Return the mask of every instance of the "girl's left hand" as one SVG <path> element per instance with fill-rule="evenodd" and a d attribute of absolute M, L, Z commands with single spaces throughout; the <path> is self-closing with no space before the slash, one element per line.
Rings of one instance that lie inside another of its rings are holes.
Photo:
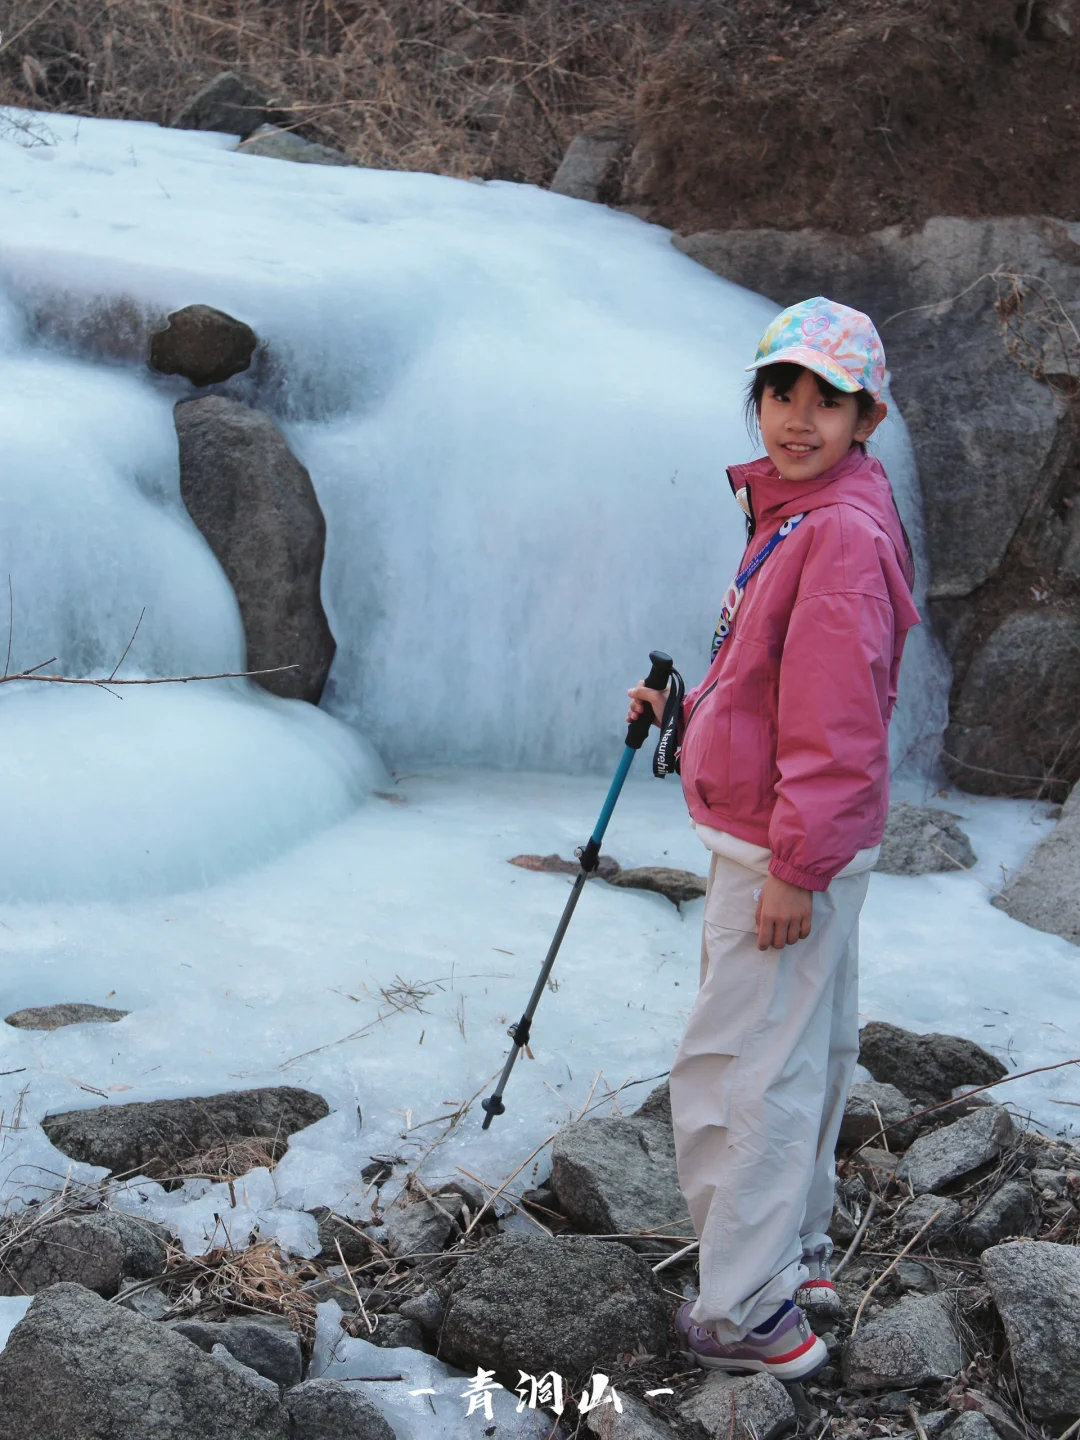
<path fill-rule="evenodd" d="M 756 910 L 757 948 L 762 951 L 772 948 L 781 949 L 808 937 L 811 933 L 813 892 L 788 883 L 770 873 L 766 878 Z"/>

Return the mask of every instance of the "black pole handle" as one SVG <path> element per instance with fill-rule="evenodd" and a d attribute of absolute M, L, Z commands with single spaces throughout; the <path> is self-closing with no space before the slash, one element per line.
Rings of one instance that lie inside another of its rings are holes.
<path fill-rule="evenodd" d="M 652 665 L 648 677 L 643 681 L 644 687 L 662 692 L 667 689 L 673 668 L 673 659 L 664 652 L 651 651 L 649 657 Z M 640 749 L 648 736 L 654 718 L 649 707 L 646 707 L 642 714 L 628 725 L 625 744 L 635 750 Z"/>

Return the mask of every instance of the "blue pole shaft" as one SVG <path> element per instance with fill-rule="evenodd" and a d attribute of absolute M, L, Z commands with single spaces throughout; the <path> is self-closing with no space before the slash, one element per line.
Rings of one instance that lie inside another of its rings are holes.
<path fill-rule="evenodd" d="M 611 784 L 591 839 L 599 846 L 602 840 L 625 781 L 637 751 L 627 745 Z"/>

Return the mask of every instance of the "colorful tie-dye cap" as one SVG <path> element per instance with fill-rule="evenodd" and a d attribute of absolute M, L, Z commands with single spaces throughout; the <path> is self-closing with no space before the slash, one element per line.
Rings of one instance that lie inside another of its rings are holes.
<path fill-rule="evenodd" d="M 813 371 L 843 392 L 850 393 L 864 389 L 877 400 L 886 376 L 884 348 L 874 324 L 866 314 L 823 297 L 818 296 L 788 307 L 771 322 L 761 340 L 751 370 L 778 363 L 793 363 Z"/>

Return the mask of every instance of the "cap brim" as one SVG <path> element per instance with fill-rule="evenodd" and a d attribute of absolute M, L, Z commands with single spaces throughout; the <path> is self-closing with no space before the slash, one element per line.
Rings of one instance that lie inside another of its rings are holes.
<path fill-rule="evenodd" d="M 845 393 L 854 393 L 864 388 L 846 369 L 824 352 L 808 346 L 794 346 L 768 354 L 745 368 L 749 371 L 754 371 L 769 365 L 785 363 L 792 363 L 810 370 L 825 379 L 837 389 Z"/>

